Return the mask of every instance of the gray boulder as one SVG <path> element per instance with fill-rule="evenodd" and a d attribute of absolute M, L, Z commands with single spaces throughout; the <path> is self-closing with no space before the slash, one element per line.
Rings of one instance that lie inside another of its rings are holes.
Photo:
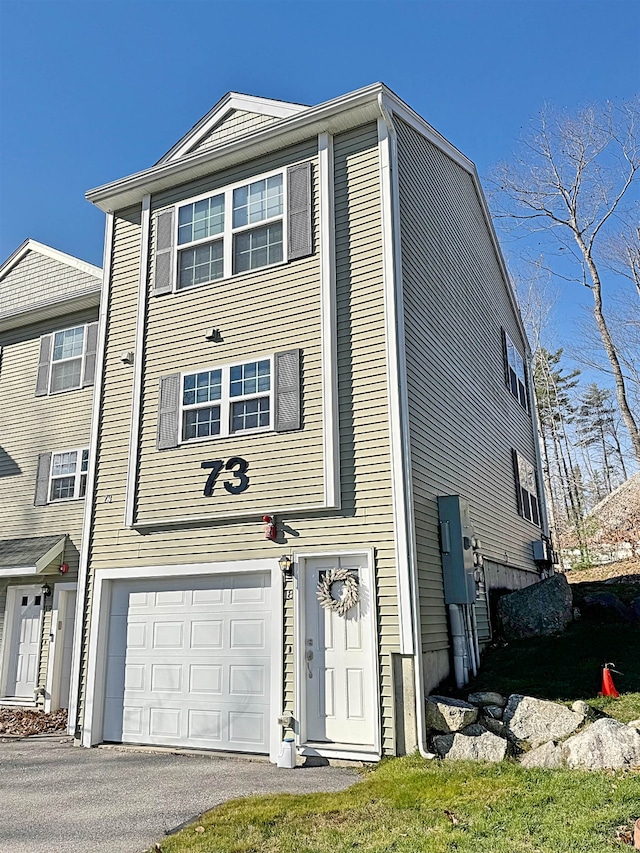
<path fill-rule="evenodd" d="M 506 705 L 507 699 L 497 692 L 489 691 L 480 691 L 469 694 L 468 701 L 472 705 L 481 707 L 490 706 L 498 706 L 502 708 Z"/>
<path fill-rule="evenodd" d="M 592 770 L 628 768 L 640 764 L 640 732 L 633 727 L 610 718 L 602 718 L 593 723 L 582 732 L 568 739 L 563 745 L 563 756 L 568 767 Z"/>
<path fill-rule="evenodd" d="M 555 744 L 552 740 L 524 754 L 520 760 L 521 766 L 528 768 L 533 768 L 556 769 L 564 765 L 563 752 L 562 746 Z"/>
<path fill-rule="evenodd" d="M 581 715 L 586 718 L 593 716 L 594 713 L 592 708 L 583 700 L 575 700 L 571 706 L 571 710 Z"/>
<path fill-rule="evenodd" d="M 517 694 L 513 694 L 509 699 L 505 709 L 503 719 L 506 724 L 508 737 L 517 742 L 527 742 L 534 748 L 551 740 L 563 739 L 575 731 L 584 722 L 584 716 L 574 712 L 562 705 L 552 702 L 538 699 Z"/>
<path fill-rule="evenodd" d="M 457 732 L 476 722 L 478 718 L 478 709 L 472 705 L 460 700 L 446 697 L 432 695 L 426 698 L 426 720 L 427 730 L 446 733 Z"/>
<path fill-rule="evenodd" d="M 582 607 L 585 613 L 592 618 L 607 622 L 631 622 L 635 620 L 633 609 L 626 606 L 615 594 L 606 592 L 600 592 L 585 596 Z"/>
<path fill-rule="evenodd" d="M 490 717 L 493 719 L 500 720 L 503 718 L 504 708 L 498 705 L 486 705 L 481 710 L 481 714 L 484 716 Z M 506 706 L 506 699 L 505 704 Z"/>
<path fill-rule="evenodd" d="M 460 731 L 460 734 L 467 736 L 476 737 L 480 736 L 486 732 L 487 730 L 482 724 L 478 723 L 473 723 Z"/>
<path fill-rule="evenodd" d="M 505 757 L 507 749 L 507 741 L 487 731 L 478 736 L 468 736 L 458 733 L 433 737 L 434 747 L 438 755 L 448 760 L 470 760 L 474 761 L 501 762 Z"/>
<path fill-rule="evenodd" d="M 491 717 L 482 717 L 481 725 L 495 735 L 504 738 L 508 737 L 505 723 L 501 720 L 495 719 Z"/>
<path fill-rule="evenodd" d="M 640 731 L 640 719 L 636 719 L 629 722 L 627 725 L 634 728 L 639 731 Z"/>
<path fill-rule="evenodd" d="M 499 600 L 497 611 L 503 634 L 508 639 L 518 639 L 536 636 L 544 636 L 562 633 L 573 618 L 572 592 L 564 574 L 556 574 L 551 577 L 538 583 L 504 596 Z"/>

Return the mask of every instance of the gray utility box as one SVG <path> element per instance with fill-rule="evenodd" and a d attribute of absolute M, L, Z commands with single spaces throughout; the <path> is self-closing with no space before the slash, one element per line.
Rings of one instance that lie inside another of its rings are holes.
<path fill-rule="evenodd" d="M 476 590 L 474 576 L 473 545 L 474 534 L 469 519 L 469 509 L 467 501 L 457 495 L 437 497 L 440 523 L 440 539 L 443 567 L 445 604 L 473 604 L 476 599 Z"/>

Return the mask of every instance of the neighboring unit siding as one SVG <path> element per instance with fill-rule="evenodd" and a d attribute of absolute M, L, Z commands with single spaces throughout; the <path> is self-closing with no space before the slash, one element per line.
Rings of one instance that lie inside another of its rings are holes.
<path fill-rule="evenodd" d="M 60 329 L 95 321 L 97 317 L 97 308 L 0 333 L 2 356 L 0 368 L 0 516 L 3 520 L 0 539 L 30 537 L 68 533 L 71 539 L 65 557 L 73 574 L 77 569 L 84 500 L 63 501 L 44 506 L 33 506 L 39 453 L 89 447 L 93 387 L 89 387 L 46 396 L 35 396 L 41 336 Z"/>
<path fill-rule="evenodd" d="M 397 119 L 407 377 L 423 646 L 424 652 L 448 647 L 446 611 L 444 606 L 436 497 L 442 494 L 460 494 L 469 501 L 471 519 L 486 558 L 533 572 L 531 541 L 540 536 L 540 529 L 518 516 L 511 452 L 512 446 L 535 463 L 532 418 L 505 388 L 501 336 L 501 326 L 524 353 L 523 341 L 471 175 L 405 123 Z"/>
<path fill-rule="evenodd" d="M 140 210 L 116 215 L 113 264 L 94 517 L 90 557 L 90 590 L 95 569 L 269 558 L 276 560 L 283 551 L 313 553 L 372 548 L 375 552 L 383 707 L 383 744 L 388 753 L 394 748 L 390 652 L 398 649 L 398 625 L 389 450 L 377 127 L 373 125 L 335 137 L 335 179 L 340 449 L 342 510 L 330 512 L 285 514 L 281 520 L 287 525 L 286 545 L 266 542 L 261 514 L 270 510 L 270 498 L 279 492 L 263 491 L 263 500 L 248 503 L 252 489 L 230 506 L 256 509 L 256 517 L 194 526 L 159 526 L 140 532 L 123 528 L 132 375 L 118 360 L 122 350 L 131 349 L 134 341 L 140 235 Z M 308 470 L 308 491 L 298 487 L 293 499 L 300 505 L 319 500 L 321 418 L 319 250 L 316 239 L 314 255 L 286 265 L 174 295 L 149 298 L 140 471 L 141 485 L 139 514 L 146 518 L 184 514 L 188 493 L 178 491 L 180 478 L 187 479 L 194 506 L 198 505 L 204 482 L 198 461 L 245 453 L 257 478 L 275 453 L 280 465 L 270 467 L 273 478 L 302 482 Z M 158 376 L 185 366 L 214 364 L 294 345 L 304 349 L 304 430 L 282 435 L 266 434 L 209 442 L 171 452 L 154 450 Z M 153 209 L 289 163 L 316 157 L 316 141 L 173 191 L 151 201 Z M 285 599 L 285 708 L 294 709 L 294 632 L 292 599 Z M 204 331 L 211 326 L 221 327 L 223 342 L 204 343 Z"/>
<path fill-rule="evenodd" d="M 27 309 L 34 305 L 53 299 L 57 300 L 97 286 L 99 279 L 56 260 L 30 250 L 3 278 L 0 287 L 0 315 Z"/>
<path fill-rule="evenodd" d="M 200 142 L 191 149 L 189 153 L 202 152 L 230 141 L 234 138 L 238 138 L 261 129 L 278 121 L 277 117 L 238 110 L 233 110 L 222 119 Z"/>

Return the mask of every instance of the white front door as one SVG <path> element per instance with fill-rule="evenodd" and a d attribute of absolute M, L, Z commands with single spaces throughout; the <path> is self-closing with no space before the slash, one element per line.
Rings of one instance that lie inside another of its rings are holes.
<path fill-rule="evenodd" d="M 62 658 L 59 693 L 59 706 L 62 708 L 69 708 L 71 666 L 73 645 L 73 632 L 74 626 L 76 597 L 75 592 L 66 594 L 66 603 L 63 626 L 63 641 Z"/>
<path fill-rule="evenodd" d="M 373 593 L 365 556 L 351 556 L 308 558 L 304 559 L 304 629 L 301 678 L 304 683 L 304 736 L 307 743 L 365 746 L 371 749 L 376 743 L 377 718 L 377 677 L 372 626 L 373 615 L 372 598 Z M 343 616 L 321 606 L 317 597 L 317 586 L 324 573 L 332 568 L 348 568 L 359 577 L 359 602 Z"/>
<path fill-rule="evenodd" d="M 15 590 L 15 605 L 9 661 L 9 669 L 5 692 L 7 697 L 15 697 L 33 700 L 38 676 L 42 609 L 42 593 L 40 587 L 20 587 Z"/>

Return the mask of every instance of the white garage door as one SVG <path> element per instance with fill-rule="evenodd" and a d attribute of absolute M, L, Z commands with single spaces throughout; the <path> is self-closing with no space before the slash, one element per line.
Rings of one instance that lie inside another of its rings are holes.
<path fill-rule="evenodd" d="M 269 730 L 270 652 L 270 578 L 262 573 L 200 578 L 113 583 L 109 633 L 103 737 L 105 741 L 268 753 Z"/>

